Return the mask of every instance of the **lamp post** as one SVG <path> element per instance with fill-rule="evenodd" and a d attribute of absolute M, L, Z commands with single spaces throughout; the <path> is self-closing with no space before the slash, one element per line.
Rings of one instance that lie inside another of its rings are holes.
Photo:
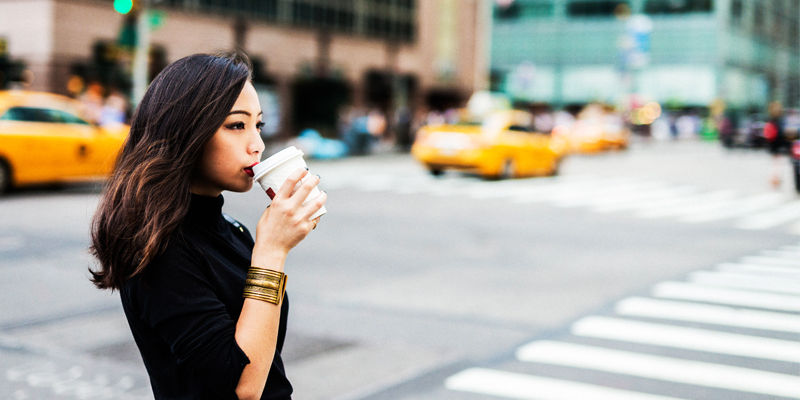
<path fill-rule="evenodd" d="M 137 0 L 138 6 L 137 25 L 137 37 L 133 60 L 132 77 L 133 88 L 132 99 L 133 107 L 137 106 L 143 97 L 148 85 L 148 77 L 150 34 L 150 23 L 147 16 L 148 10 L 148 0 Z"/>

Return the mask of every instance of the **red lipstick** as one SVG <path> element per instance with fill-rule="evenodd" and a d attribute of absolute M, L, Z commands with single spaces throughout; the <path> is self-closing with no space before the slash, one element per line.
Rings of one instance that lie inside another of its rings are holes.
<path fill-rule="evenodd" d="M 258 164 L 258 162 L 254 163 L 250 166 L 243 169 L 246 174 L 251 177 L 254 177 L 254 173 L 252 169 L 254 166 Z"/>

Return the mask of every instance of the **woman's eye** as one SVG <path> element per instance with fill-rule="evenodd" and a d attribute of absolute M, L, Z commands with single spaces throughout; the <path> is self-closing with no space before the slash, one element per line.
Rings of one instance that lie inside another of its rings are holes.
<path fill-rule="evenodd" d="M 245 124 L 242 122 L 238 122 L 231 124 L 227 125 L 227 128 L 230 129 L 234 130 L 243 129 L 245 128 Z"/>
<path fill-rule="evenodd" d="M 259 131 L 261 131 L 265 124 L 264 122 L 258 122 L 256 125 L 256 129 Z"/>

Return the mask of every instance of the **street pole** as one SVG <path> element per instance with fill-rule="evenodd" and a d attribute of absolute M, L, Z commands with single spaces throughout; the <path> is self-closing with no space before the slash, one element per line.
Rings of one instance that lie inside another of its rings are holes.
<path fill-rule="evenodd" d="M 475 47 L 473 65 L 473 92 L 491 89 L 491 52 L 492 38 L 493 16 L 492 8 L 493 4 L 491 0 L 476 0 L 476 11 Z"/>
<path fill-rule="evenodd" d="M 150 31 L 148 16 L 148 0 L 142 0 L 138 9 L 137 22 L 137 38 L 133 61 L 132 76 L 133 84 L 132 103 L 134 107 L 138 106 L 148 86 L 149 49 L 150 39 L 149 37 Z"/>

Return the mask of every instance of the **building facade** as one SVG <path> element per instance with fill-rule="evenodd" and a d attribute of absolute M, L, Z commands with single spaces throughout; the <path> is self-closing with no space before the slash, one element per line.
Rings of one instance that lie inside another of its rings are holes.
<path fill-rule="evenodd" d="M 283 129 L 295 133 L 304 126 L 291 126 L 298 120 L 293 114 L 303 104 L 296 104 L 297 94 L 307 100 L 308 82 L 339 85 L 338 101 L 385 109 L 406 105 L 417 108 L 440 106 L 437 102 L 462 101 L 474 91 L 488 87 L 488 28 L 491 21 L 491 11 L 488 0 L 259 0 L 247 1 L 225 0 L 149 0 L 150 11 L 156 19 L 150 35 L 152 69 L 154 57 L 159 67 L 193 53 L 243 49 L 256 61 L 264 82 L 269 85 L 280 105 Z M 115 11 L 112 0 L 0 0 L 0 35 L 11 58 L 23 62 L 33 78 L 29 88 L 67 94 L 70 78 L 87 70 L 97 71 L 97 59 L 113 52 L 110 63 L 125 65 L 125 52 L 118 51 L 129 39 L 130 18 Z"/>
<path fill-rule="evenodd" d="M 728 107 L 745 110 L 763 110 L 768 102 L 776 100 L 789 107 L 800 107 L 800 0 L 516 0 L 496 6 L 492 38 L 492 65 L 495 85 L 517 99 L 552 104 L 556 106 L 597 101 L 625 105 L 632 100 L 654 101 L 679 107 L 708 106 L 717 99 L 723 100 Z"/>

